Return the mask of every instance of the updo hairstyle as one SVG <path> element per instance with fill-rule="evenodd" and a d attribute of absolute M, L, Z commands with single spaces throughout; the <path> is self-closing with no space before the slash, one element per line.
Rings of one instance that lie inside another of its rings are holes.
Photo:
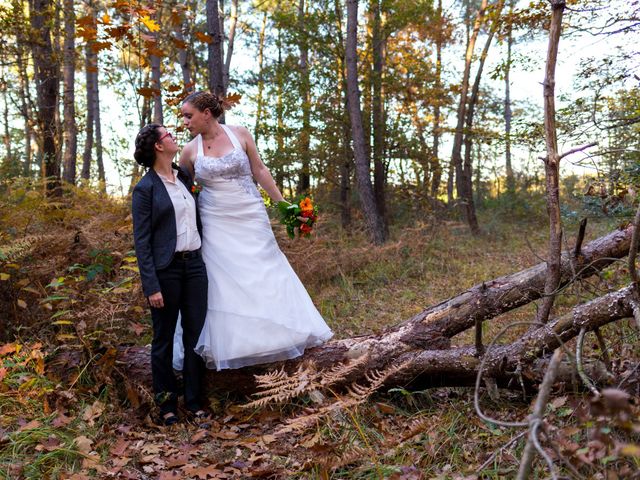
<path fill-rule="evenodd" d="M 219 118 L 224 112 L 230 108 L 230 104 L 224 100 L 224 98 L 218 96 L 218 95 L 203 91 L 198 91 L 190 94 L 186 97 L 183 103 L 188 103 L 194 106 L 198 110 L 202 112 L 208 109 L 214 118 Z"/>
<path fill-rule="evenodd" d="M 143 127 L 136 136 L 134 158 L 142 166 L 149 168 L 153 167 L 156 158 L 155 145 L 158 141 L 160 137 L 159 129 L 162 125 L 154 123 L 150 123 Z"/>

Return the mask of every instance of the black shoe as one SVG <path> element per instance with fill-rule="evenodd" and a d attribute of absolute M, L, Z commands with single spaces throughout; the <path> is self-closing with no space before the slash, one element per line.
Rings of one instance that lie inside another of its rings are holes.
<path fill-rule="evenodd" d="M 159 418 L 159 424 L 165 426 L 171 426 L 177 424 L 179 421 L 179 419 L 175 412 L 168 412 L 164 414 Z"/>
<path fill-rule="evenodd" d="M 211 425 L 211 421 L 212 417 L 210 413 L 201 409 L 196 411 L 190 411 L 189 415 L 191 422 L 198 426 L 200 428 L 209 428 Z"/>

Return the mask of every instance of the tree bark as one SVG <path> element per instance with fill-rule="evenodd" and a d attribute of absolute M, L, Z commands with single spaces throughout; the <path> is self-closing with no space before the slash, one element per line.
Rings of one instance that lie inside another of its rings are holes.
<path fill-rule="evenodd" d="M 222 44 L 223 40 L 220 27 L 220 20 L 217 0 L 206 0 L 206 12 L 208 33 L 212 40 L 208 45 L 208 60 L 209 88 L 210 92 L 224 96 L 223 70 L 222 51 Z"/>
<path fill-rule="evenodd" d="M 48 194 L 60 194 L 60 149 L 57 141 L 58 135 L 56 116 L 58 108 L 59 68 L 56 62 L 57 55 L 54 54 L 50 19 L 54 13 L 54 4 L 49 0 L 30 0 L 30 23 L 33 34 L 31 40 L 37 96 L 37 116 L 43 165 L 42 174 Z"/>
<path fill-rule="evenodd" d="M 228 90 L 230 75 L 230 66 L 233 53 L 236 29 L 238 20 L 238 0 L 232 0 L 231 5 L 231 13 L 230 17 L 231 21 L 230 26 L 223 72 L 223 86 L 225 95 Z"/>
<path fill-rule="evenodd" d="M 160 36 L 158 32 L 152 34 L 154 39 L 153 48 L 150 55 L 151 77 L 151 86 L 153 90 L 153 122 L 161 125 L 164 123 L 163 114 L 162 91 L 162 82 L 161 59 L 155 52 L 160 50 Z M 162 25 L 162 7 L 160 7 L 156 10 L 155 19 L 159 25 Z"/>
<path fill-rule="evenodd" d="M 95 54 L 91 48 L 91 42 L 87 42 L 85 49 L 85 68 L 86 90 L 86 110 L 85 133 L 85 141 L 83 155 L 83 162 L 81 174 L 81 178 L 85 181 L 89 182 L 90 176 L 91 162 L 93 151 L 95 116 L 95 99 L 94 101 L 95 90 L 94 83 L 97 79 L 94 73 L 97 69 Z M 94 15 L 92 2 L 88 2 L 88 15 Z"/>
<path fill-rule="evenodd" d="M 75 185 L 76 175 L 77 139 L 77 127 L 75 117 L 75 64 L 76 60 L 75 45 L 75 14 L 73 8 L 74 4 L 73 0 L 64 0 L 64 13 L 65 25 L 64 48 L 64 89 L 63 100 L 64 122 L 64 143 L 65 147 L 64 156 L 64 161 L 63 180 L 69 184 Z"/>
<path fill-rule="evenodd" d="M 351 225 L 352 218 L 351 211 L 351 173 L 353 162 L 353 151 L 351 147 L 351 126 L 349 116 L 349 105 L 348 90 L 346 80 L 346 72 L 343 27 L 343 12 L 341 8 L 341 0 L 334 0 L 334 7 L 336 19 L 337 46 L 336 59 L 336 72 L 341 86 L 344 108 L 343 112 L 342 131 L 343 156 L 340 163 L 340 190 L 341 226 L 343 230 L 347 230 Z"/>
<path fill-rule="evenodd" d="M 562 19 L 565 6 L 565 0 L 551 0 L 552 13 L 550 26 L 545 78 L 543 84 L 544 106 L 544 123 L 546 150 L 545 167 L 547 208 L 549 217 L 549 246 L 547 264 L 547 277 L 545 285 L 545 298 L 536 318 L 538 322 L 545 323 L 549 317 L 555 298 L 561 275 L 560 267 L 562 246 L 562 227 L 560 213 L 559 184 L 559 167 L 560 157 L 558 152 L 555 119 L 555 71 L 562 26 Z"/>
<path fill-rule="evenodd" d="M 385 117 L 382 82 L 385 57 L 385 41 L 383 32 L 381 0 L 374 0 L 369 4 L 372 11 L 372 55 L 373 59 L 372 80 L 372 97 L 371 101 L 372 117 L 374 180 L 374 193 L 377 209 L 385 230 L 385 237 L 388 237 L 388 230 L 386 212 L 385 186 L 386 182 L 385 159 Z"/>
<path fill-rule="evenodd" d="M 346 78 L 353 143 L 356 178 L 361 202 L 369 232 L 374 243 L 381 244 L 385 242 L 386 238 L 384 224 L 377 207 L 370 175 L 369 164 L 367 158 L 360 102 L 360 96 L 358 84 L 357 57 L 357 20 L 358 0 L 347 0 L 347 32 L 345 53 L 346 57 Z"/>
<path fill-rule="evenodd" d="M 256 116 L 254 130 L 254 137 L 257 145 L 261 132 L 261 126 L 263 111 L 264 100 L 263 96 L 264 88 L 264 55 L 265 35 L 268 16 L 266 10 L 263 14 L 262 23 L 259 36 L 258 57 L 258 73 L 257 90 L 258 88 L 256 103 Z"/>
<path fill-rule="evenodd" d="M 298 25 L 300 60 L 299 64 L 300 70 L 300 97 L 302 104 L 302 128 L 300 132 L 299 143 L 299 151 L 301 166 L 297 188 L 297 192 L 300 194 L 307 192 L 310 187 L 310 139 L 311 135 L 310 120 L 311 109 L 310 78 L 308 59 L 309 50 L 307 36 L 304 30 L 305 26 L 305 0 L 298 0 Z"/>
<path fill-rule="evenodd" d="M 340 388 L 364 380 L 367 372 L 403 366 L 384 382 L 385 387 L 410 385 L 420 387 L 473 385 L 480 361 L 475 346 L 450 347 L 451 338 L 483 321 L 488 320 L 540 298 L 543 294 L 546 269 L 546 264 L 542 263 L 529 269 L 482 283 L 457 296 L 429 308 L 418 315 L 377 335 L 368 335 L 332 341 L 307 351 L 302 358 L 242 369 L 208 373 L 210 391 L 234 392 L 246 394 L 256 391 L 255 375 L 283 368 L 288 372 L 312 366 L 319 378 L 329 379 L 338 368 L 343 370 L 337 379 L 330 384 L 331 388 Z M 494 378 L 502 386 L 511 381 L 517 365 L 521 364 L 525 381 L 533 383 L 539 379 L 540 369 L 533 361 L 559 346 L 556 334 L 565 342 L 577 335 L 582 326 L 592 329 L 632 315 L 632 286 L 572 308 L 569 313 L 536 330 L 531 330 L 512 344 L 496 346 L 486 353 L 486 375 Z M 633 227 L 629 226 L 624 230 L 615 231 L 586 245 L 577 260 L 571 251 L 563 256 L 562 268 L 564 284 L 592 275 L 628 254 Z M 121 357 L 127 375 L 141 382 L 150 382 L 149 351 L 146 347 L 122 348 Z"/>
<path fill-rule="evenodd" d="M 512 113 L 510 91 L 510 73 L 512 56 L 513 34 L 513 16 L 514 0 L 510 0 L 509 11 L 509 20 L 507 38 L 507 58 L 505 72 L 505 92 L 504 109 L 505 131 L 505 153 L 506 185 L 507 191 L 511 194 L 515 194 L 515 180 L 511 156 L 511 127 Z"/>
<path fill-rule="evenodd" d="M 441 114 L 440 110 L 441 104 L 441 99 L 444 93 L 442 90 L 442 59 L 443 37 L 444 21 L 442 13 L 442 0 L 438 0 L 437 14 L 438 22 L 436 37 L 436 58 L 435 87 L 436 95 L 434 107 L 433 140 L 433 151 L 431 165 L 431 169 L 432 173 L 430 194 L 433 199 L 437 199 L 442 173 L 442 167 L 439 157 L 439 148 L 441 132 L 440 121 L 441 123 Z"/>

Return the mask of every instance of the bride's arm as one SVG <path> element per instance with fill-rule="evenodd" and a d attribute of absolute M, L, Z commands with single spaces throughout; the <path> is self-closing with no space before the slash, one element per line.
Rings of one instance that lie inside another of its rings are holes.
<path fill-rule="evenodd" d="M 184 168 L 188 170 L 193 180 L 195 178 L 194 165 L 194 161 L 196 153 L 195 146 L 193 141 L 187 144 L 183 149 L 180 155 L 179 161 L 179 165 Z"/>
<path fill-rule="evenodd" d="M 274 202 L 278 202 L 284 200 L 283 196 L 269 171 L 261 159 L 253 138 L 249 131 L 244 127 L 233 127 L 240 138 L 249 159 L 252 173 L 254 178 Z"/>

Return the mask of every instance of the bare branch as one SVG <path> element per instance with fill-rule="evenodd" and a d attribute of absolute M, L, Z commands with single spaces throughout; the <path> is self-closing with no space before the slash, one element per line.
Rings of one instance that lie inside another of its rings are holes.
<path fill-rule="evenodd" d="M 574 153 L 576 153 L 598 145 L 598 142 L 592 142 L 592 143 L 579 147 L 574 148 L 564 153 L 559 156 L 559 160 L 565 157 Z"/>

